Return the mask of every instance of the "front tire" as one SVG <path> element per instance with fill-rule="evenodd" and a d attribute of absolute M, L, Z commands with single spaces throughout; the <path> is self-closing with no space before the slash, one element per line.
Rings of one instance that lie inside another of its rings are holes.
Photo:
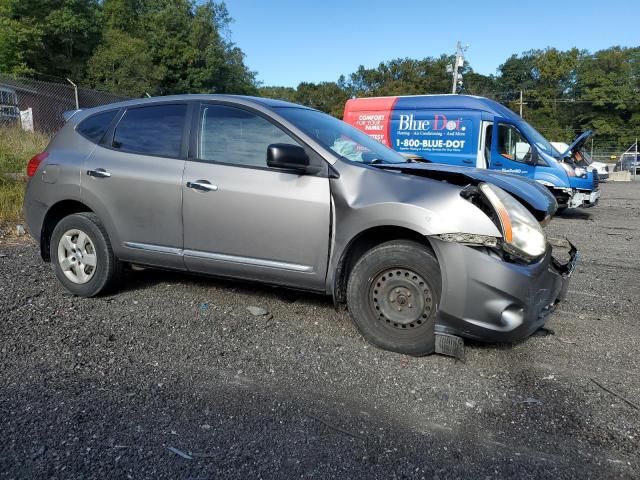
<path fill-rule="evenodd" d="M 384 243 L 371 249 L 360 258 L 350 274 L 347 289 L 347 303 L 355 325 L 365 338 L 374 344 L 388 350 L 415 356 L 427 355 L 435 351 L 435 336 L 434 327 L 441 295 L 441 274 L 439 265 L 431 250 L 418 242 L 406 240 L 397 240 Z"/>
<path fill-rule="evenodd" d="M 96 214 L 86 212 L 66 216 L 55 226 L 50 243 L 50 256 L 54 272 L 57 278 L 68 291 L 76 295 L 84 297 L 93 297 L 113 287 L 120 277 L 122 272 L 122 264 L 114 255 L 107 233 Z"/>

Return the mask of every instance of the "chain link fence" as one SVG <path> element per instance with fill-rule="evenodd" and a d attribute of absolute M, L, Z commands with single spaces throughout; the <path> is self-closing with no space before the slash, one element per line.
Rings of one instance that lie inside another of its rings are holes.
<path fill-rule="evenodd" d="M 15 125 L 21 125 L 25 129 L 50 134 L 55 133 L 65 122 L 64 113 L 79 108 L 89 108 L 125 100 L 129 97 L 77 86 L 66 79 L 52 79 L 47 81 L 36 79 L 11 76 L 0 73 L 0 126 Z"/>

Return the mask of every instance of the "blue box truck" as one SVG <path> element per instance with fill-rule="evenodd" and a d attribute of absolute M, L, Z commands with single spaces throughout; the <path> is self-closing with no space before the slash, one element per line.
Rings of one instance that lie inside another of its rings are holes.
<path fill-rule="evenodd" d="M 592 207 L 597 204 L 600 194 L 597 173 L 572 162 L 571 157 L 557 151 L 543 135 L 508 108 L 492 100 L 482 97 L 463 95 L 420 95 L 414 96 L 359 98 L 347 100 L 343 120 L 409 158 L 422 158 L 430 162 L 495 170 L 525 176 L 546 186 L 554 195 L 560 208 Z M 589 138 L 589 134 L 582 134 L 571 146 L 569 151 L 578 152 Z"/>

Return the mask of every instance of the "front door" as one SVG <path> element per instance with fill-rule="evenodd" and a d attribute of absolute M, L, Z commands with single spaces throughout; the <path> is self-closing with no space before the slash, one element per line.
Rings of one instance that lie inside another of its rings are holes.
<path fill-rule="evenodd" d="M 311 289 L 323 289 L 327 266 L 330 229 L 330 195 L 328 178 L 324 175 L 303 175 L 269 168 L 266 163 L 267 148 L 271 143 L 302 144 L 291 135 L 260 114 L 235 106 L 216 104 L 202 104 L 199 109 L 194 145 L 196 160 L 187 160 L 183 180 L 184 255 L 187 269 L 198 272 L 244 278 Z"/>
<path fill-rule="evenodd" d="M 491 139 L 491 151 L 489 161 L 489 167 L 490 169 L 533 178 L 533 166 L 529 164 L 532 152 L 531 146 L 524 136 L 521 134 L 515 125 L 501 121 L 498 118 L 494 123 L 490 131 Z"/>

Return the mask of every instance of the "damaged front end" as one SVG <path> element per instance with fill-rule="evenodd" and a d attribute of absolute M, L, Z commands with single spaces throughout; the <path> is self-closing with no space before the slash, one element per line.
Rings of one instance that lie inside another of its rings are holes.
<path fill-rule="evenodd" d="M 505 191 L 485 183 L 464 187 L 460 194 L 490 217 L 502 233 L 501 239 L 460 233 L 442 234 L 432 237 L 432 244 L 447 273 L 444 277 L 443 294 L 436 329 L 437 333 L 459 336 L 492 342 L 508 342 L 525 338 L 544 325 L 547 317 L 557 303 L 565 298 L 571 276 L 578 260 L 578 251 L 567 239 L 547 239 L 537 221 Z"/>
<path fill-rule="evenodd" d="M 517 175 L 481 169 L 429 163 L 405 163 L 403 164 L 387 164 L 375 165 L 379 168 L 432 179 L 464 187 L 471 185 L 476 187 L 481 183 L 486 183 L 494 185 L 507 192 L 519 201 L 543 226 L 547 224 L 558 209 L 558 204 L 553 194 L 545 187 L 537 182 Z"/>

